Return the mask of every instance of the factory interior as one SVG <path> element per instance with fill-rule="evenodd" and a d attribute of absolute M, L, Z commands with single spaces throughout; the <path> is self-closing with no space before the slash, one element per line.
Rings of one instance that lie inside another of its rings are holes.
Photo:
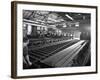
<path fill-rule="evenodd" d="M 28 41 L 29 39 L 28 47 L 28 51 L 29 59 L 32 64 L 32 65 L 27 67 L 24 64 L 23 69 L 29 69 L 44 68 L 48 68 L 73 67 L 91 66 L 91 28 L 91 15 L 90 13 L 86 13 L 68 12 L 51 11 L 33 10 L 23 10 L 23 37 L 27 35 Z"/>

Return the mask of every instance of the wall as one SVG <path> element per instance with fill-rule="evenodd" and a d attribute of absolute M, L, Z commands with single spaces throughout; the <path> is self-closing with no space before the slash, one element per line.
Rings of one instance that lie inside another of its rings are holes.
<path fill-rule="evenodd" d="M 11 0 L 0 0 L 0 80 L 15 80 L 10 78 L 11 62 L 11 13 L 10 8 L 11 10 L 10 6 L 11 8 Z M 68 76 L 53 77 L 37 78 L 31 78 L 28 80 L 100 80 L 100 70 L 99 68 L 99 73 L 97 74 L 80 75 Z M 60 3 L 73 4 L 88 5 L 98 5 L 100 7 L 99 5 L 100 1 L 98 0 L 30 0 L 32 1 L 43 2 Z M 98 63 L 100 63 L 100 54 L 98 54 L 99 59 L 98 57 Z M 98 42 L 99 46 L 100 48 L 100 42 Z M 97 41 L 100 41 L 100 37 L 98 38 L 99 40 Z M 100 67 L 100 64 L 98 64 L 98 67 Z M 98 30 L 98 34 L 100 34 L 100 33 Z M 100 24 L 98 25 L 99 27 L 100 25 Z M 99 13 L 100 15 L 100 10 Z M 100 17 L 99 15 L 98 17 Z M 97 29 L 99 30 L 99 28 Z M 23 78 L 22 80 L 24 80 Z M 100 50 L 99 51 L 100 53 Z"/>

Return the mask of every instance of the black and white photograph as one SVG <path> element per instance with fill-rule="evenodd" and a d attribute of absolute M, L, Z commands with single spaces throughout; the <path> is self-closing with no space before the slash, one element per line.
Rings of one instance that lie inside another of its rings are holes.
<path fill-rule="evenodd" d="M 54 76 L 80 74 L 84 74 L 97 73 L 97 7 L 95 6 L 73 5 L 63 4 L 41 3 L 29 2 L 20 2 L 14 1 L 16 2 L 12 2 L 12 52 L 12 75 L 14 78 L 19 77 L 35 77 Z"/>
<path fill-rule="evenodd" d="M 46 11 L 32 10 L 23 10 L 23 49 L 23 68 L 25 69 L 44 68 L 49 68 L 64 67 L 68 67 L 87 66 L 91 66 L 91 45 L 90 47 L 91 41 L 91 14 L 89 13 L 81 13 L 63 12 Z"/>

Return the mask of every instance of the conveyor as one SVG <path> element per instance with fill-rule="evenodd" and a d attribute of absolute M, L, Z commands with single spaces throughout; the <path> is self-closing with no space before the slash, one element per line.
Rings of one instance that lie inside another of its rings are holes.
<path fill-rule="evenodd" d="M 88 42 L 89 41 L 82 40 L 80 41 L 75 44 L 74 44 L 67 48 L 49 57 L 44 60 L 41 61 L 41 62 L 46 64 L 50 66 L 57 67 L 62 67 L 71 66 L 71 63 L 73 62 L 71 62 L 75 56 L 79 53 Z"/>
<path fill-rule="evenodd" d="M 90 41 L 86 40 L 70 40 L 62 43 L 56 44 L 52 45 L 54 44 L 48 46 L 37 49 L 33 50 L 35 49 L 29 51 L 29 53 L 30 59 L 33 64 L 37 65 L 37 69 L 38 67 L 42 68 L 45 68 L 50 67 L 48 68 L 53 67 L 66 67 L 71 66 L 73 65 L 73 61 L 76 56 L 79 55 L 80 51 L 82 51 L 87 44 L 88 47 L 87 43 Z M 85 60 L 84 59 L 84 57 L 82 61 L 84 61 L 87 60 L 88 58 L 89 57 L 85 58 Z M 81 63 L 84 65 L 84 63 L 87 63 L 85 62 Z"/>

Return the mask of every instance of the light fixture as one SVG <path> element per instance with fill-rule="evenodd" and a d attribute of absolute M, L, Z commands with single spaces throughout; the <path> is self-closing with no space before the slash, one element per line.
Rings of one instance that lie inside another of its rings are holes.
<path fill-rule="evenodd" d="M 64 22 L 63 27 L 64 28 L 68 27 L 67 26 Z"/>
<path fill-rule="evenodd" d="M 72 17 L 67 14 L 65 16 L 69 18 L 70 20 L 74 20 Z"/>
<path fill-rule="evenodd" d="M 79 22 L 78 22 L 74 25 L 77 27 L 79 27 Z"/>
<path fill-rule="evenodd" d="M 87 17 L 83 16 L 83 20 L 87 19 L 85 18 Z"/>

